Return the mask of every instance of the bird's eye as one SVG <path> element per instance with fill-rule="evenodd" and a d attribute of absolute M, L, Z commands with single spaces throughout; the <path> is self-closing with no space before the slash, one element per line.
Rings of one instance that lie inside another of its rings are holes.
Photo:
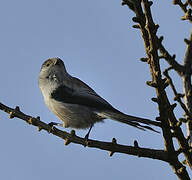
<path fill-rule="evenodd" d="M 46 66 L 49 67 L 50 65 L 50 63 L 47 63 Z"/>

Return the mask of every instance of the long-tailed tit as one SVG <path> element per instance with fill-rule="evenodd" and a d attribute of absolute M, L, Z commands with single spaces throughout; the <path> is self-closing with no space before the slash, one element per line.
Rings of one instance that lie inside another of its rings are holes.
<path fill-rule="evenodd" d="M 59 119 L 63 121 L 62 127 L 69 127 L 79 129 L 83 129 L 90 128 L 88 133 L 88 135 L 93 125 L 97 122 L 101 122 L 105 119 L 110 119 L 118 121 L 129 125 L 143 130 L 148 129 L 156 131 L 150 127 L 145 125 L 141 125 L 140 123 L 151 125 L 159 126 L 160 123 L 146 119 L 136 117 L 125 114 L 116 109 L 105 100 L 101 97 L 92 89 L 86 84 L 77 78 L 73 77 L 67 73 L 65 66 L 62 60 L 58 58 L 52 58 L 45 61 L 42 66 L 40 72 L 38 81 L 40 89 L 43 95 L 45 103 L 48 107 Z M 58 125 L 58 123 L 52 123 L 52 125 Z"/>

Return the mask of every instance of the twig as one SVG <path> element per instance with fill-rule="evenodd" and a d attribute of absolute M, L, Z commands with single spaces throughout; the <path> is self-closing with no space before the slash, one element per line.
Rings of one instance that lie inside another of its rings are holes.
<path fill-rule="evenodd" d="M 170 159 L 168 159 L 168 154 L 166 151 L 162 150 L 151 149 L 132 146 L 127 146 L 114 143 L 114 141 L 110 142 L 105 142 L 88 139 L 82 138 L 77 136 L 73 130 L 70 134 L 64 131 L 62 131 L 55 127 L 54 126 L 52 127 L 45 123 L 41 121 L 40 122 L 40 118 L 35 118 L 31 116 L 27 115 L 20 111 L 19 106 L 14 109 L 13 109 L 1 103 L 0 104 L 0 110 L 4 111 L 9 114 L 10 114 L 10 118 L 12 118 L 16 117 L 27 122 L 27 123 L 38 127 L 38 130 L 44 130 L 48 132 L 65 140 L 65 145 L 69 145 L 67 144 L 72 143 L 78 144 L 92 148 L 97 148 L 103 150 L 109 151 L 111 153 L 109 154 L 120 153 L 127 154 L 136 156 L 140 157 L 144 157 L 154 159 L 161 160 L 166 162 Z"/>
<path fill-rule="evenodd" d="M 165 59 L 169 64 L 180 76 L 182 75 L 184 71 L 184 67 L 180 64 L 178 62 L 175 58 L 177 57 L 175 55 L 171 56 L 164 46 L 163 46 L 161 38 L 159 38 L 159 48 L 161 55 L 161 57 Z"/>
<path fill-rule="evenodd" d="M 169 68 L 165 70 L 163 74 L 164 74 L 168 81 L 168 82 L 172 89 L 175 96 L 174 100 L 178 102 L 184 111 L 187 116 L 190 117 L 191 116 L 187 108 L 184 103 L 183 103 L 181 99 L 184 95 L 183 94 L 179 94 L 176 89 L 171 78 L 172 77 L 170 77 L 168 72 L 170 68 Z"/>
<path fill-rule="evenodd" d="M 186 3 L 182 3 L 182 1 L 180 0 L 173 0 L 173 4 L 176 5 L 178 5 L 182 10 L 185 14 L 185 15 L 181 17 L 181 20 L 190 20 L 188 21 L 192 22 L 192 11 L 190 7 L 192 7 L 192 3 L 191 0 L 187 0 Z M 188 9 L 187 6 L 190 6 Z"/>

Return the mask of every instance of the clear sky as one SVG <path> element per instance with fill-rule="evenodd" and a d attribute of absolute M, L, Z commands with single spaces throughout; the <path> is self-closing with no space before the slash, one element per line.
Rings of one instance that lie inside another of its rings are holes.
<path fill-rule="evenodd" d="M 150 79 L 148 65 L 139 61 L 145 54 L 140 32 L 132 28 L 132 21 L 133 13 L 129 11 L 127 7 L 121 7 L 121 0 L 99 0 L 95 1 L 85 0 L 75 0 L 71 1 L 61 0 L 19 0 L 15 1 L 7 0 L 1 0 L 0 13 L 0 50 L 1 54 L 0 67 L 1 86 L 0 91 L 0 101 L 12 107 L 19 106 L 23 112 L 33 116 L 40 116 L 44 122 L 59 121 L 48 109 L 44 104 L 42 96 L 38 87 L 38 75 L 42 64 L 48 57 L 59 57 L 64 60 L 68 72 L 84 81 L 115 107 L 126 113 L 153 119 L 158 115 L 157 106 L 149 99 L 155 96 L 154 90 L 144 84 Z M 160 180 L 164 179 L 175 180 L 176 178 L 169 165 L 163 162 L 121 154 L 115 154 L 110 158 L 108 152 L 95 149 L 85 148 L 79 145 L 72 144 L 64 146 L 64 141 L 45 132 L 38 132 L 36 128 L 29 125 L 18 119 L 9 120 L 7 114 L 0 112 L 0 172 L 0 179 L 16 180 L 69 179 L 90 179 L 94 180 L 100 179 L 149 179 Z M 152 7 L 155 22 L 160 25 L 158 35 L 164 35 L 164 43 L 171 53 L 176 53 L 178 60 L 182 61 L 185 50 L 183 39 L 189 36 L 191 24 L 179 20 L 183 14 L 179 8 L 172 5 L 170 1 L 155 1 Z M 107 119 L 104 123 L 95 125 L 89 138 L 108 141 L 115 137 L 118 143 L 133 145 L 133 141 L 137 139 L 141 147 L 163 148 L 163 141 L 160 135 L 150 132 L 143 132 L 128 126 Z M 88 132 L 83 130 L 75 132 L 82 137 Z"/>

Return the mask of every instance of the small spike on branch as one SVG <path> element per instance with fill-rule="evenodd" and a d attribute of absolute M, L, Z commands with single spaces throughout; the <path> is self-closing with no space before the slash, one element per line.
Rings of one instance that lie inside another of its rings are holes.
<path fill-rule="evenodd" d="M 15 117 L 15 113 L 18 112 L 20 112 L 20 110 L 19 106 L 15 106 L 17 107 L 12 111 L 8 114 L 10 114 L 9 118 L 12 119 Z"/>
<path fill-rule="evenodd" d="M 134 147 L 137 148 L 139 147 L 137 140 L 134 140 Z"/>
<path fill-rule="evenodd" d="M 131 26 L 136 29 L 140 29 L 140 28 L 139 24 L 134 24 L 136 25 Z"/>
<path fill-rule="evenodd" d="M 117 144 L 117 141 L 114 137 L 112 140 L 112 144 L 115 145 Z M 109 153 L 110 157 L 112 157 L 115 152 L 114 151 L 110 151 L 110 155 Z"/>
<path fill-rule="evenodd" d="M 141 21 L 141 19 L 137 17 L 134 17 L 132 18 L 133 22 L 140 23 Z"/>
<path fill-rule="evenodd" d="M 141 60 L 139 61 L 146 62 L 148 61 L 148 58 L 143 58 L 145 57 L 139 59 Z"/>
<path fill-rule="evenodd" d="M 154 82 L 150 81 L 146 81 L 146 84 L 151 87 L 157 88 L 157 84 Z"/>

